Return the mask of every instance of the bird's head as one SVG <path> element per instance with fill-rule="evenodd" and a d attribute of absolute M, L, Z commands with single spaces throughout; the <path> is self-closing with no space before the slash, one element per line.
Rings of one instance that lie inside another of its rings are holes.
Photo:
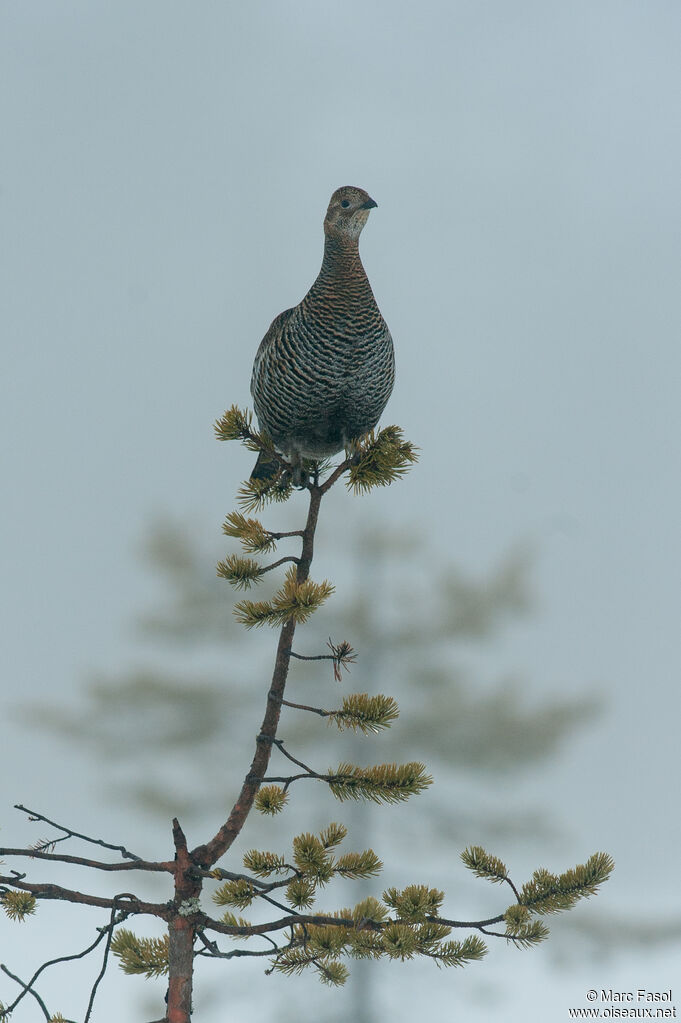
<path fill-rule="evenodd" d="M 324 231 L 326 236 L 347 239 L 357 240 L 368 218 L 369 211 L 378 205 L 363 189 L 352 186 L 343 186 L 334 192 L 330 201 L 324 222 Z"/>

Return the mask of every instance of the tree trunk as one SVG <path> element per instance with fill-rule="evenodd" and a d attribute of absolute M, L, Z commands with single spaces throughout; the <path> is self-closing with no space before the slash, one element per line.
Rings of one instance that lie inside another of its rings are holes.
<path fill-rule="evenodd" d="M 197 902 L 202 886 L 202 880 L 188 854 L 186 839 L 178 821 L 173 819 L 173 836 L 176 850 L 175 871 L 175 912 L 169 922 L 169 977 L 167 1015 L 167 1023 L 190 1023 L 192 1008 L 192 988 L 195 928 L 188 918 L 192 915 L 192 902 Z"/>
<path fill-rule="evenodd" d="M 169 924 L 169 980 L 167 1018 L 168 1023 L 190 1023 L 192 988 L 194 927 L 185 919 L 177 915 Z"/>

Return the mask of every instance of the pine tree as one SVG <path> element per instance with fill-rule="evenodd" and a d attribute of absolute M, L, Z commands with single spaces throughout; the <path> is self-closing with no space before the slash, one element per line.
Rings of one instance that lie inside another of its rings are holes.
<path fill-rule="evenodd" d="M 609 855 L 597 852 L 584 864 L 557 874 L 539 868 L 525 885 L 516 886 L 502 860 L 475 845 L 464 850 L 461 860 L 476 876 L 511 889 L 512 904 L 489 919 L 466 921 L 452 919 L 444 910 L 445 892 L 421 883 L 389 887 L 350 906 L 325 909 L 317 903 L 333 879 L 372 879 L 384 868 L 373 849 L 339 851 L 348 830 L 336 821 L 318 832 L 304 831 L 294 838 L 290 850 L 248 850 L 238 871 L 218 865 L 241 833 L 253 809 L 271 817 L 284 813 L 292 787 L 323 785 L 339 802 L 400 803 L 420 793 L 433 782 L 421 761 L 359 765 L 339 756 L 329 765 L 308 766 L 277 734 L 282 707 L 321 717 L 341 732 L 351 728 L 371 734 L 390 727 L 399 713 L 392 696 L 355 693 L 334 707 L 313 707 L 289 701 L 285 696 L 291 658 L 329 660 L 336 677 L 353 662 L 354 652 L 347 642 L 330 642 L 329 653 L 305 656 L 292 649 L 296 632 L 334 593 L 329 581 L 310 578 L 317 522 L 323 497 L 341 478 L 356 495 L 399 480 L 416 460 L 415 450 L 396 426 L 368 436 L 336 467 L 303 462 L 302 473 L 310 497 L 306 522 L 300 530 L 272 532 L 253 516 L 270 502 L 287 500 L 291 493 L 292 467 L 281 460 L 281 469 L 266 479 L 250 479 L 239 493 L 240 511 L 227 517 L 225 534 L 240 541 L 243 554 L 227 554 L 217 572 L 237 589 L 249 589 L 271 570 L 284 570 L 275 595 L 263 600 L 240 599 L 233 612 L 246 629 L 268 627 L 279 629 L 275 664 L 251 764 L 229 817 L 206 842 L 190 849 L 178 818 L 173 820 L 174 859 L 154 862 L 143 859 L 124 847 L 82 834 L 35 813 L 32 817 L 54 826 L 60 834 L 30 850 L 2 849 L 0 855 L 67 862 L 91 869 L 167 874 L 173 878 L 174 896 L 171 902 L 153 903 L 129 892 L 110 899 L 50 884 L 30 882 L 19 871 L 0 877 L 0 899 L 10 920 L 19 921 L 33 914 L 43 899 L 58 899 L 108 909 L 109 918 L 83 956 L 104 942 L 104 973 L 110 952 L 118 958 L 125 972 L 152 977 L 168 973 L 167 1023 L 189 1023 L 195 956 L 222 959 L 256 955 L 269 961 L 269 970 L 291 975 L 311 970 L 327 985 L 344 984 L 351 960 L 428 958 L 441 966 L 461 966 L 480 960 L 486 953 L 485 937 L 501 937 L 520 947 L 531 947 L 549 933 L 541 917 L 570 908 L 599 889 L 614 867 Z M 239 439 L 252 450 L 273 452 L 269 441 L 252 430 L 250 416 L 233 406 L 215 426 L 219 439 Z M 89 842 L 119 854 L 115 861 L 99 861 L 55 851 L 57 843 L 68 839 Z M 167 924 L 167 939 L 144 938 L 121 924 L 136 916 L 154 916 Z M 251 555 L 273 555 L 276 545 L 298 540 L 300 549 L 265 565 Z M 200 895 L 215 881 L 213 902 L 225 910 L 220 918 L 206 912 Z M 6 1017 L 26 993 L 40 999 L 34 988 L 37 973 L 0 1015 Z M 220 934 L 240 943 L 229 952 L 217 945 Z M 253 949 L 240 946 L 249 937 L 266 942 Z M 89 1021 L 99 978 L 91 992 L 85 1020 Z M 252 919 L 270 913 L 273 906 L 280 914 L 276 919 Z M 460 940 L 450 935 L 468 931 Z"/>

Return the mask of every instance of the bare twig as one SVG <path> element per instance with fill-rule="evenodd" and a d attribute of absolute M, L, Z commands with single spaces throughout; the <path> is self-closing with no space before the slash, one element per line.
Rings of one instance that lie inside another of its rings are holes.
<path fill-rule="evenodd" d="M 240 957 L 271 957 L 273 954 L 273 949 L 268 948 L 261 950 L 256 950 L 236 949 L 229 952 L 223 952 L 218 949 L 216 952 L 201 951 L 197 952 L 197 956 L 212 958 L 230 959 Z M 275 944 L 274 947 L 277 953 L 287 950 L 292 947 L 291 945 L 280 947 Z"/>
<path fill-rule="evenodd" d="M 328 781 L 331 776 L 318 775 L 307 773 L 290 776 L 281 776 L 267 775 L 261 780 L 266 783 L 274 783 L 283 784 L 286 790 L 293 782 L 303 779 L 321 780 Z"/>
<path fill-rule="evenodd" d="M 117 901 L 124 898 L 128 900 L 125 906 L 125 912 L 152 915 L 165 919 L 169 919 L 170 911 L 167 904 L 159 904 L 143 902 L 135 895 L 131 893 L 125 893 L 117 895 L 112 899 L 89 895 L 49 883 L 30 883 L 22 879 L 26 876 L 15 873 L 14 877 L 0 876 L 0 882 L 30 893 L 39 899 L 48 900 L 60 900 L 107 909 L 121 908 Z"/>
<path fill-rule="evenodd" d="M 504 879 L 510 886 L 515 896 L 518 903 L 520 904 L 521 900 L 520 895 L 515 885 L 510 877 L 506 876 Z"/>
<path fill-rule="evenodd" d="M 276 908 L 288 913 L 297 912 L 294 910 L 292 911 L 290 907 L 281 903 L 262 892 L 255 893 L 256 897 L 260 898 L 272 905 Z M 281 887 L 287 886 L 290 882 L 288 878 L 286 881 L 281 882 Z"/>
<path fill-rule="evenodd" d="M 333 664 L 334 679 L 340 682 L 342 679 L 341 667 L 349 672 L 349 664 L 356 662 L 356 655 L 350 644 L 344 641 L 338 644 L 334 644 L 329 637 L 327 646 L 331 649 L 332 653 L 328 655 L 302 655 L 290 650 L 290 656 L 297 659 L 309 661 L 322 660 L 331 660 Z"/>
<path fill-rule="evenodd" d="M 20 804 L 15 804 L 15 808 L 27 814 L 31 821 L 42 821 L 52 826 L 65 833 L 64 838 L 55 841 L 62 841 L 67 838 L 74 837 L 90 843 L 98 845 L 111 850 L 120 852 L 125 858 L 133 860 L 141 860 L 142 858 L 131 852 L 121 845 L 117 845 L 109 843 L 101 839 L 96 839 L 80 833 L 59 824 L 51 820 L 43 815 L 31 810 Z"/>
<path fill-rule="evenodd" d="M 19 848 L 0 848 L 0 856 L 20 856 L 37 859 L 68 863 L 105 871 L 128 871 L 137 870 L 157 872 L 172 872 L 173 866 L 172 862 L 154 862 L 138 859 L 117 863 L 111 863 L 65 854 L 58 854 L 40 851 L 30 848 L 23 849 Z M 66 836 L 64 838 L 55 841 L 66 840 Z"/>
<path fill-rule="evenodd" d="M 108 958 L 116 920 L 116 909 L 112 908 L 109 925 L 106 929 L 107 933 L 107 937 L 101 969 L 92 987 L 85 1017 L 84 1023 L 89 1023 L 97 989 L 106 971 L 107 967 Z"/>
<path fill-rule="evenodd" d="M 262 575 L 280 566 L 285 563 L 290 562 L 297 564 L 299 564 L 299 558 L 291 556 L 287 556 L 281 558 L 274 562 L 260 569 L 259 575 Z"/>
<path fill-rule="evenodd" d="M 200 914 L 200 927 L 226 934 L 244 937 L 253 935 L 262 936 L 268 932 L 280 930 L 288 927 L 309 924 L 321 926 L 331 925 L 356 928 L 357 924 L 353 919 L 321 915 L 304 915 L 293 913 L 289 909 L 287 915 L 277 920 L 266 923 L 249 925 L 243 927 L 226 924 L 224 922 L 212 919 L 205 914 Z M 380 926 L 372 923 L 370 929 L 380 929 Z"/>
<path fill-rule="evenodd" d="M 276 889 L 287 886 L 290 882 L 290 877 L 280 880 L 272 882 L 263 882 L 262 880 L 243 873 L 237 873 L 226 871 L 218 868 L 212 871 L 206 871 L 203 875 L 212 879 L 241 880 L 245 880 L 258 889 L 254 894 L 256 897 L 263 896 Z M 299 873 L 296 868 L 288 864 L 282 865 L 293 872 L 294 876 Z M 278 908 L 284 908 L 288 911 L 290 907 L 282 907 L 278 906 Z"/>
<path fill-rule="evenodd" d="M 289 707 L 306 711 L 325 717 L 331 716 L 332 712 L 323 709 L 301 704 L 286 700 L 282 700 L 282 704 Z"/>
<path fill-rule="evenodd" d="M 241 956 L 245 956 L 262 957 L 272 955 L 273 950 L 278 953 L 286 948 L 291 946 L 279 947 L 275 941 L 265 934 L 260 936 L 270 943 L 272 948 L 257 951 L 247 950 L 234 950 L 228 953 L 221 951 L 215 941 L 209 940 L 201 930 L 197 930 L 197 937 L 201 940 L 205 947 L 206 951 L 199 951 L 197 955 L 214 958 L 223 958 L 228 959 Z"/>
<path fill-rule="evenodd" d="M 32 986 L 43 971 L 52 966 L 64 962 L 80 959 L 85 957 L 97 947 L 110 929 L 111 925 L 101 929 L 97 939 L 81 952 L 65 956 L 55 958 L 44 963 L 35 971 L 27 985 L 20 981 L 24 989 L 14 1002 L 5 1009 L 5 1015 L 9 1015 L 19 1003 L 27 992 L 31 990 Z M 0 968 L 9 975 L 16 979 L 3 964 Z M 35 994 L 32 990 L 31 994 Z M 47 1018 L 50 1018 L 49 1013 Z"/>
<path fill-rule="evenodd" d="M 326 660 L 335 660 L 334 655 L 302 655 L 295 652 L 291 650 L 290 655 L 294 658 L 307 661 Z"/>
<path fill-rule="evenodd" d="M 285 757 L 308 773 L 311 776 L 319 779 L 320 775 L 303 762 L 296 758 L 285 749 L 283 740 L 273 739 L 273 743 Z"/>
<path fill-rule="evenodd" d="M 479 921 L 461 921 L 451 920 L 439 917 L 433 917 L 429 916 L 426 918 L 429 922 L 433 922 L 454 928 L 476 929 L 481 930 L 486 926 L 502 922 L 505 916 L 502 914 L 495 917 Z M 504 933 L 503 937 L 507 937 Z"/>
<path fill-rule="evenodd" d="M 23 988 L 23 992 L 15 1002 L 8 1008 L 2 1011 L 2 1017 L 7 1018 L 12 1010 L 24 995 L 29 993 L 35 998 L 49 1023 L 51 1016 L 44 1002 L 37 992 L 33 990 L 32 986 L 33 980 L 27 984 L 7 968 L 5 964 L 0 964 L 0 969 Z"/>
<path fill-rule="evenodd" d="M 320 488 L 322 495 L 326 493 L 334 484 L 347 470 L 353 463 L 354 459 L 354 455 L 345 459 L 326 480 Z"/>

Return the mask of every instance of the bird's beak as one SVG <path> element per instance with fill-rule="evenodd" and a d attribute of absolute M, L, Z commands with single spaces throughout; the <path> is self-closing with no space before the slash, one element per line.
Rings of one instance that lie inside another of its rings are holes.
<path fill-rule="evenodd" d="M 378 206 L 378 205 L 372 198 L 368 198 L 365 203 L 359 208 L 369 210 Z"/>

